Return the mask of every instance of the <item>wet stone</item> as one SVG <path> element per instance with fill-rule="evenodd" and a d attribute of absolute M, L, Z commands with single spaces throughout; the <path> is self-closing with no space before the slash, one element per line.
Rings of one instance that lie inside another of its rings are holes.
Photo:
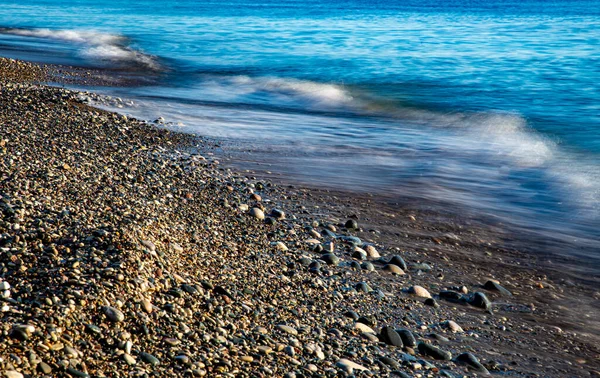
<path fill-rule="evenodd" d="M 402 340 L 403 345 L 404 345 L 408 347 L 415 347 L 417 344 L 416 340 L 414 336 L 410 330 L 404 329 L 399 329 L 395 331 L 398 333 Z"/>
<path fill-rule="evenodd" d="M 397 255 L 395 255 L 389 260 L 388 264 L 393 264 L 399 267 L 403 270 L 406 271 L 408 268 L 406 263 L 403 258 Z"/>
<path fill-rule="evenodd" d="M 382 328 L 380 335 L 381 340 L 387 344 L 390 345 L 398 347 L 402 347 L 403 346 L 403 342 L 401 336 L 391 327 L 387 326 Z"/>

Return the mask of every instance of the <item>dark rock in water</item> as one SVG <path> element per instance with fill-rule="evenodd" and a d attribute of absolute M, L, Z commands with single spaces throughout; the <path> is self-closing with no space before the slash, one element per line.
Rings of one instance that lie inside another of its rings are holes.
<path fill-rule="evenodd" d="M 421 354 L 431 357 L 438 360 L 451 360 L 452 356 L 449 351 L 445 351 L 428 343 L 422 342 L 418 344 L 418 349 Z"/>
<path fill-rule="evenodd" d="M 328 253 L 321 256 L 321 260 L 325 261 L 327 264 L 332 265 L 338 265 L 340 260 L 339 259 L 337 256 L 331 253 Z"/>
<path fill-rule="evenodd" d="M 415 347 L 417 344 L 416 340 L 412 332 L 406 329 L 397 329 L 396 332 L 398 333 L 402 340 L 404 346 L 409 347 Z"/>
<path fill-rule="evenodd" d="M 351 310 L 344 313 L 344 316 L 348 317 L 354 320 L 355 320 L 359 319 L 359 315 L 354 311 Z"/>
<path fill-rule="evenodd" d="M 356 285 L 355 284 L 355 289 L 359 292 L 369 293 L 370 292 L 374 290 L 365 282 L 361 282 Z"/>
<path fill-rule="evenodd" d="M 358 224 L 357 224 L 356 220 L 351 219 L 347 221 L 346 220 L 345 227 L 348 229 L 356 229 L 358 228 Z"/>
<path fill-rule="evenodd" d="M 379 357 L 379 361 L 388 366 L 389 366 L 394 369 L 400 369 L 400 365 L 401 366 L 399 362 L 391 358 L 384 356 L 383 357 Z"/>
<path fill-rule="evenodd" d="M 156 357 L 151 354 L 143 352 L 139 354 L 142 361 L 149 364 L 153 366 L 159 365 L 161 363 L 160 362 Z"/>
<path fill-rule="evenodd" d="M 459 302 L 463 301 L 463 296 L 462 294 L 455 291 L 447 290 L 439 292 L 439 296 L 440 298 L 451 302 Z"/>
<path fill-rule="evenodd" d="M 467 365 L 470 368 L 477 371 L 487 375 L 489 374 L 488 370 L 485 368 L 473 354 L 467 352 L 461 354 L 455 358 L 455 362 Z"/>
<path fill-rule="evenodd" d="M 508 296 L 512 296 L 512 293 L 508 290 L 499 284 L 495 282 L 490 280 L 485 283 L 483 287 L 487 290 L 493 291 L 497 291 L 504 295 Z"/>
<path fill-rule="evenodd" d="M 397 266 L 406 271 L 408 269 L 406 263 L 402 257 L 395 255 L 389 260 L 388 264 L 393 264 Z"/>
<path fill-rule="evenodd" d="M 431 298 L 427 298 L 424 302 L 425 305 L 431 306 L 435 308 L 439 307 L 439 305 L 435 299 Z"/>
<path fill-rule="evenodd" d="M 392 327 L 386 326 L 387 327 L 383 327 L 380 333 L 380 339 L 386 343 L 386 344 L 391 345 L 398 347 L 402 347 L 403 343 L 402 339 L 398 333 Z"/>
<path fill-rule="evenodd" d="M 485 309 L 487 311 L 491 312 L 492 305 L 488 298 L 487 299 L 486 295 L 480 292 L 475 292 L 471 297 L 468 302 L 473 306 Z"/>

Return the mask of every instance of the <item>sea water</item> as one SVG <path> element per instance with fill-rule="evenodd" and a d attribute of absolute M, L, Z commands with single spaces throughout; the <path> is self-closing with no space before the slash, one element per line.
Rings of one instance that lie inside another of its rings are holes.
<path fill-rule="evenodd" d="M 436 203 L 459 212 L 466 208 L 535 234 L 539 249 L 570 256 L 597 267 L 600 251 L 600 1 L 483 0 L 476 2 L 423 0 L 269 1 L 220 0 L 206 1 L 95 0 L 27 1 L 0 0 L 0 55 L 43 62 L 107 69 L 110 74 L 134 76 L 145 79 L 125 88 L 94 88 L 129 101 L 120 111 L 150 120 L 161 117 L 179 130 L 231 141 L 230 150 L 253 151 L 246 159 L 259 161 L 274 171 L 313 185 L 362 191 L 411 200 L 415 205 Z"/>

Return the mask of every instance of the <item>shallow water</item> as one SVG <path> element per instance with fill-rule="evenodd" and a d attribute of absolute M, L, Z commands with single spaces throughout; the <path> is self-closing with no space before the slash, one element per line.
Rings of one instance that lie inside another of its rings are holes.
<path fill-rule="evenodd" d="M 462 2 L 414 1 L 349 1 L 305 2 L 181 1 L 164 2 L 123 0 L 119 2 L 70 0 L 59 3 L 47 0 L 30 5 L 21 1 L 0 1 L 0 55 L 45 62 L 111 69 L 121 75 L 144 73 L 147 82 L 136 87 L 98 89 L 133 102 L 119 110 L 145 119 L 165 118 L 175 128 L 204 135 L 237 140 L 228 148 L 254 152 L 248 157 L 270 164 L 268 168 L 314 184 L 368 191 L 468 208 L 535 232 L 550 241 L 543 248 L 561 254 L 592 258 L 595 265 L 600 257 L 600 45 L 600 1 L 482 1 L 465 7 Z"/>

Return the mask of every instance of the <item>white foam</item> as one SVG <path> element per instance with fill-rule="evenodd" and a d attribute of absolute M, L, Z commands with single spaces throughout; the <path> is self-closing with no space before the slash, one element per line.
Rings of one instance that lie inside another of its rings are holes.
<path fill-rule="evenodd" d="M 81 45 L 80 55 L 85 58 L 91 58 L 108 61 L 127 62 L 131 62 L 143 65 L 151 69 L 156 70 L 160 68 L 154 57 L 133 49 L 126 44 L 127 40 L 124 36 L 119 35 L 88 30 L 62 30 L 40 29 L 3 29 L 1 33 L 28 37 L 49 39 L 61 41 L 74 44 Z"/>

